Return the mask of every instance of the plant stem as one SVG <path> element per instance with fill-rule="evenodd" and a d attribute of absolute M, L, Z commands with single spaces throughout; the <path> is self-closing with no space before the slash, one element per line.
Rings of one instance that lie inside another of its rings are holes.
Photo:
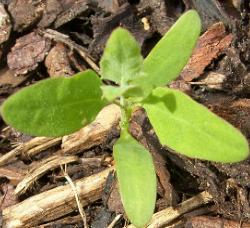
<path fill-rule="evenodd" d="M 120 98 L 121 114 L 121 120 L 120 124 L 121 130 L 128 130 L 129 122 L 129 120 L 130 116 L 128 111 L 127 110 L 126 102 L 124 97 L 122 95 Z"/>

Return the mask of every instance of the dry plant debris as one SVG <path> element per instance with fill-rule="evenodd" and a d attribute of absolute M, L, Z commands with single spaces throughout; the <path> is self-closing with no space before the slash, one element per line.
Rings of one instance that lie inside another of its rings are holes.
<path fill-rule="evenodd" d="M 121 113 L 120 106 L 112 104 L 104 108 L 96 117 L 95 121 L 83 128 L 77 132 L 67 136 L 63 137 L 62 144 L 62 148 L 65 154 L 72 154 L 79 153 L 92 147 L 104 143 L 108 138 L 112 136 L 112 131 L 115 136 L 116 134 Z"/>
<path fill-rule="evenodd" d="M 226 35 L 225 28 L 225 26 L 221 22 L 213 25 L 202 35 L 198 41 L 198 42 L 191 58 L 186 66 L 183 70 L 181 74 L 181 77 L 186 81 L 191 81 L 201 75 L 206 67 L 211 63 L 213 59 L 217 58 L 220 54 L 228 48 L 231 43 L 233 39 L 233 35 L 232 34 Z"/>
<path fill-rule="evenodd" d="M 0 45 L 9 39 L 10 34 L 12 27 L 10 20 L 10 18 L 4 7 L 4 6 L 1 2 L 0 4 Z"/>
<path fill-rule="evenodd" d="M 3 194 L 0 198 L 0 209 L 1 211 L 6 208 L 14 205 L 18 203 L 18 200 L 14 192 L 14 186 L 12 184 L 8 183 L 7 183 L 5 184 L 4 184 L 2 188 Z"/>
<path fill-rule="evenodd" d="M 179 204 L 175 207 L 169 207 L 165 209 L 154 214 L 151 220 L 147 226 L 145 227 L 150 228 L 159 228 L 169 224 L 171 222 L 186 213 L 198 207 L 208 203 L 212 201 L 212 196 L 207 192 L 203 192 Z M 126 227 L 129 228 L 135 228 L 135 226 L 131 225 L 130 225 Z"/>
<path fill-rule="evenodd" d="M 15 227 L 30 227 L 38 225 L 47 221 L 54 220 L 68 214 L 78 208 L 75 200 L 75 196 L 70 185 L 68 185 L 57 187 L 45 192 L 38 194 L 27 199 L 18 204 L 7 208 L 2 211 L 3 215 L 4 227 L 8 228 Z M 75 185 L 81 201 L 82 205 L 84 206 L 101 198 L 102 192 L 104 188 L 107 177 L 112 170 L 113 172 L 113 166 L 101 172 L 91 176 L 75 182 Z"/>
<path fill-rule="evenodd" d="M 63 172 L 65 179 L 67 180 L 71 187 L 74 193 L 77 204 L 78 209 L 83 221 L 84 227 L 84 228 L 88 228 L 88 226 L 85 211 L 84 213 L 83 207 L 80 201 L 78 192 L 77 191 L 76 187 L 72 180 L 67 173 L 66 169 L 67 165 L 65 163 L 65 168 L 64 170 L 61 164 L 61 169 Z"/>
<path fill-rule="evenodd" d="M 66 47 L 61 43 L 57 43 L 50 51 L 47 56 L 45 60 L 45 65 L 47 68 L 48 73 L 50 76 L 50 77 L 69 76 L 76 74 L 70 65 L 70 60 L 68 55 L 68 51 Z"/>
<path fill-rule="evenodd" d="M 220 227 L 227 228 L 234 228 L 238 227 L 243 228 L 250 228 L 250 223 L 240 222 L 238 222 L 221 218 L 217 217 L 207 216 L 199 216 L 195 217 L 189 218 L 185 225 L 185 228 L 212 228 L 210 227 L 217 228 L 222 228 Z"/>
<path fill-rule="evenodd" d="M 63 7 L 60 0 L 47 0 L 45 4 L 47 5 L 44 8 L 43 14 L 41 19 L 38 24 L 38 28 L 39 27 L 45 28 L 50 26 L 56 19 L 59 14 L 63 11 Z"/>
<path fill-rule="evenodd" d="M 0 167 L 0 178 L 7 178 L 11 184 L 16 186 L 20 181 L 22 181 L 25 175 L 25 173 L 19 169 L 18 170 L 10 167 Z"/>
<path fill-rule="evenodd" d="M 41 36 L 35 32 L 33 32 L 16 40 L 16 43 L 14 47 L 12 47 L 11 51 L 8 55 L 8 65 L 10 69 L 14 71 L 16 75 L 25 74 L 26 74 L 30 71 L 35 70 L 37 67 L 39 62 L 43 61 L 45 57 L 50 49 L 51 44 L 50 40 L 45 38 Z"/>
<path fill-rule="evenodd" d="M 14 31 L 22 32 L 24 30 L 28 28 L 33 25 L 41 18 L 44 6 L 40 0 L 36 1 L 26 0 L 14 0 L 9 2 L 11 3 L 8 5 L 8 9 L 13 19 L 13 27 Z"/>
<path fill-rule="evenodd" d="M 239 128 L 250 139 L 249 115 L 250 111 L 249 48 L 249 15 L 246 0 L 220 1 L 216 0 L 206 1 L 184 0 L 180 5 L 169 0 L 153 1 L 132 1 L 116 0 L 112 1 L 80 0 L 35 0 L 8 0 L 0 2 L 0 100 L 2 101 L 15 90 L 38 79 L 54 75 L 68 76 L 80 69 L 90 67 L 99 73 L 99 68 L 97 64 L 105 42 L 112 29 L 119 25 L 129 29 L 136 37 L 142 46 L 143 55 L 146 55 L 159 38 L 172 24 L 184 8 L 195 8 L 203 19 L 204 33 L 191 60 L 179 80 L 174 82 L 172 86 L 190 94 L 213 111 Z M 1 198 L 1 208 L 10 207 L 4 209 L 3 227 L 31 227 L 34 220 L 35 227 L 81 225 L 82 218 L 78 215 L 75 198 L 69 186 L 57 187 L 63 178 L 55 172 L 56 165 L 48 166 L 44 172 L 35 172 L 37 179 L 40 174 L 49 181 L 41 187 L 41 197 L 39 202 L 40 194 L 33 196 L 34 190 L 18 199 L 13 194 L 18 183 L 23 182 L 29 166 L 41 168 L 40 162 L 51 159 L 62 152 L 69 154 L 65 159 L 74 154 L 82 164 L 68 164 L 68 173 L 74 181 L 80 177 L 90 175 L 113 163 L 109 153 L 110 149 L 119 132 L 117 124 L 120 114 L 111 108 L 100 119 L 82 129 L 75 134 L 63 138 L 35 138 L 28 142 L 24 142 L 11 151 L 13 144 L 19 137 L 17 133 L 14 140 L 3 130 L 0 135 L 0 149 L 3 154 L 0 158 Z M 215 205 L 211 216 L 186 216 L 173 225 L 164 227 L 204 227 L 213 226 L 238 227 L 241 221 L 241 227 L 249 227 L 249 187 L 250 173 L 248 161 L 234 165 L 226 165 L 187 160 L 183 157 L 176 158 L 168 151 L 153 144 L 157 140 L 149 126 L 139 119 L 132 121 L 134 135 L 154 153 L 164 154 L 163 158 L 155 156 L 159 181 L 157 209 L 161 211 L 172 203 L 175 209 L 176 202 L 185 202 L 185 198 L 201 190 L 207 190 L 213 197 Z M 100 201 L 92 205 L 95 197 L 101 199 L 103 188 L 94 196 L 94 192 L 86 193 L 86 198 L 91 193 L 90 201 L 83 200 L 89 224 L 98 219 L 95 213 L 99 213 L 96 208 L 106 207 Z M 55 208 L 51 199 L 64 190 L 68 193 L 59 204 L 74 204 L 73 209 L 66 205 L 66 210 Z M 120 202 L 115 187 L 111 192 L 107 207 L 113 211 L 120 211 L 109 202 Z M 44 218 L 41 211 L 34 210 L 34 217 L 31 216 L 30 205 L 43 205 Z M 125 221 L 114 216 L 107 224 L 121 226 Z M 202 207 L 199 215 L 210 213 Z M 7 55 L 9 55 L 10 66 L 5 65 Z M 47 75 L 43 61 L 46 57 Z M 174 217 L 166 217 L 163 223 L 172 219 Z M 49 166 L 53 169 L 52 175 L 49 171 Z M 150 26 L 149 30 L 145 30 L 145 25 Z M 103 187 L 107 179 L 101 181 Z M 1 130 L 6 126 L 0 123 Z M 30 163 L 30 165 L 24 165 L 23 161 Z M 53 182 L 51 175 L 58 181 Z M 176 191 L 177 199 L 172 193 Z M 75 214 L 69 214 L 74 209 Z M 19 168 L 20 162 L 24 167 Z M 13 52 L 8 51 L 12 48 Z"/>
<path fill-rule="evenodd" d="M 14 72 L 8 69 L 10 68 L 7 67 L 0 70 L 0 94 L 3 94 L 7 93 L 8 94 L 12 92 L 15 88 L 21 84 L 26 80 L 27 80 L 27 76 L 25 75 L 20 75 L 19 77 L 15 77 L 14 74 Z"/>
<path fill-rule="evenodd" d="M 24 194 L 29 188 L 31 188 L 35 181 L 45 174 L 45 173 L 58 167 L 61 165 L 79 161 L 78 160 L 78 158 L 74 156 L 52 156 L 47 159 L 43 161 L 42 161 L 34 167 L 31 168 L 29 172 L 23 179 L 21 182 L 19 182 L 15 190 L 15 194 L 18 195 Z"/>
<path fill-rule="evenodd" d="M 64 11 L 60 14 L 58 16 L 54 23 L 54 27 L 57 28 L 58 28 L 64 24 L 72 20 L 81 14 L 85 12 L 89 9 L 89 5 L 90 1 L 86 0 L 78 0 L 80 1 L 75 1 L 73 5 L 66 10 Z"/>
<path fill-rule="evenodd" d="M 37 137 L 27 142 L 20 145 L 14 149 L 4 155 L 0 157 L 0 166 L 4 165 L 10 162 L 11 162 L 12 159 L 19 155 L 24 154 L 29 154 L 29 152 L 26 152 L 32 149 L 36 151 L 35 155 L 39 150 L 39 152 L 42 151 L 50 146 L 51 146 L 55 145 L 55 141 L 57 143 L 61 141 L 61 138 L 56 138 L 56 139 L 44 137 Z M 32 155 L 35 152 L 31 152 Z M 49 142 L 53 141 L 52 142 L 52 143 Z M 37 149 L 34 149 L 35 148 Z"/>

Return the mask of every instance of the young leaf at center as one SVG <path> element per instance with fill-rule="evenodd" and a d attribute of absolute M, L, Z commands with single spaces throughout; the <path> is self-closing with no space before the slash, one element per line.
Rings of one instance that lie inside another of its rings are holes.
<path fill-rule="evenodd" d="M 107 79 L 115 82 L 120 85 L 127 84 L 132 79 L 134 79 L 141 69 L 143 61 L 143 59 L 140 53 L 140 46 L 132 35 L 126 30 L 122 28 L 119 28 L 112 32 L 110 37 L 107 42 L 103 55 L 100 62 L 100 67 L 102 79 Z"/>
<path fill-rule="evenodd" d="M 1 107 L 1 113 L 5 122 L 14 127 L 18 130 L 30 135 L 43 136 L 60 136 L 72 133 L 78 130 L 85 125 L 93 120 L 100 110 L 105 106 L 106 102 L 101 99 L 102 93 L 100 86 L 101 82 L 98 76 L 93 71 L 89 70 L 84 72 L 76 74 L 75 76 L 68 78 L 63 77 L 44 80 L 23 89 L 8 98 Z"/>
<path fill-rule="evenodd" d="M 144 227 L 149 221 L 154 211 L 155 204 L 156 198 L 156 178 L 153 161 L 150 153 L 140 144 L 125 130 L 123 130 L 120 137 L 114 146 L 114 156 L 118 180 L 119 184 L 119 188 L 122 201 L 124 207 L 127 215 L 131 222 L 137 227 Z"/>
<path fill-rule="evenodd" d="M 147 113 L 149 119 L 162 145 L 166 145 L 175 151 L 190 157 L 220 162 L 236 162 L 246 159 L 249 153 L 248 142 L 240 132 L 227 122 L 215 115 L 203 106 L 199 104 L 183 93 L 179 91 L 171 89 L 159 87 L 145 100 L 143 106 Z"/>

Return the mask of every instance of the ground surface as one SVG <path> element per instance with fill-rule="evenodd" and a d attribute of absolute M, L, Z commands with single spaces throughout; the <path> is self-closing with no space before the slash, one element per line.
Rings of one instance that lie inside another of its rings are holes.
<path fill-rule="evenodd" d="M 197 10 L 202 19 L 202 34 L 191 59 L 177 80 L 169 86 L 185 92 L 242 131 L 250 141 L 250 85 L 249 4 L 247 0 L 200 1 L 192 0 L 151 0 L 128 1 L 124 0 L 103 1 L 93 0 L 38 0 L 34 1 L 20 0 L 0 1 L 0 102 L 4 101 L 8 96 L 23 87 L 48 77 L 70 76 L 77 72 L 90 68 L 98 71 L 98 63 L 105 43 L 112 30 L 118 26 L 126 28 L 135 36 L 142 48 L 142 52 L 145 57 L 152 47 L 184 11 L 192 8 Z M 97 228 L 106 227 L 123 211 L 118 194 L 116 181 L 113 174 L 112 146 L 119 134 L 117 125 L 120 113 L 114 105 L 104 111 L 95 122 L 84 129 L 70 136 L 55 139 L 35 138 L 22 134 L 9 127 L 0 119 L 0 185 L 1 195 L 0 208 L 2 212 L 1 222 L 3 227 L 61 227 L 83 227 L 82 219 L 78 211 L 72 188 L 67 188 L 65 174 L 57 164 L 67 164 L 67 174 L 74 180 L 86 187 L 81 189 L 79 194 L 85 211 L 88 225 Z M 240 227 L 250 227 L 250 207 L 249 203 L 250 171 L 249 160 L 236 164 L 221 164 L 191 159 L 177 155 L 160 146 L 143 110 L 138 110 L 132 116 L 130 132 L 152 152 L 156 166 L 158 178 L 158 196 L 156 212 L 178 204 L 180 214 L 173 219 L 165 218 L 165 225 L 169 220 L 173 227 Z M 207 205 L 203 197 L 192 206 L 187 199 L 203 191 L 210 196 Z M 123 227 L 126 221 L 122 217 L 113 227 Z M 23 222 L 21 226 L 10 226 L 14 220 Z M 30 206 L 38 205 L 43 211 L 36 210 Z M 187 205 L 184 210 L 183 202 Z"/>

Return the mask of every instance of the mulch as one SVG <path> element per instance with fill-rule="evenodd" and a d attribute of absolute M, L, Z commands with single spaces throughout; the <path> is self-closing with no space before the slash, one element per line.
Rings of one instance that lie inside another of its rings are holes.
<path fill-rule="evenodd" d="M 202 33 L 191 58 L 179 77 L 168 86 L 186 93 L 232 124 L 242 132 L 250 142 L 250 61 L 249 28 L 250 7 L 248 0 L 211 0 L 207 1 L 185 0 L 174 1 L 170 0 L 111 0 L 38 0 L 34 1 L 20 0 L 0 0 L 0 104 L 9 96 L 23 87 L 49 77 L 67 77 L 90 68 L 98 72 L 98 64 L 108 37 L 115 28 L 120 26 L 129 30 L 141 45 L 143 55 L 146 56 L 152 48 L 183 12 L 189 9 L 196 9 L 202 20 Z M 83 219 L 79 213 L 73 187 L 66 181 L 69 176 L 75 182 L 88 226 L 95 228 L 110 227 L 124 227 L 128 222 L 121 203 L 113 167 L 112 147 L 119 135 L 119 123 L 120 112 L 116 105 L 110 105 L 101 112 L 95 121 L 74 134 L 59 138 L 32 137 L 25 135 L 6 125 L 0 117 L 0 202 L 1 215 L 0 220 L 2 227 L 83 227 Z M 223 164 L 187 158 L 161 146 L 143 110 L 137 110 L 132 117 L 130 127 L 131 134 L 150 150 L 153 156 L 158 177 L 157 200 L 154 220 L 149 227 L 184 227 L 188 228 L 225 227 L 250 227 L 250 172 L 249 159 L 236 164 Z M 157 225 L 157 217 L 161 223 Z"/>

